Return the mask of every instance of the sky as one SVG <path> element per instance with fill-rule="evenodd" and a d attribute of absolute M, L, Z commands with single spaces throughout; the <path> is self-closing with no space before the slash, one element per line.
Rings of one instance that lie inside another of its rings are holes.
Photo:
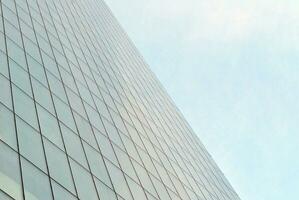
<path fill-rule="evenodd" d="M 299 44 L 299 0 L 293 0 L 276 1 L 272 0 L 128 0 L 105 0 L 111 9 L 177 105 L 239 195 L 242 200 L 299 200 Z"/>

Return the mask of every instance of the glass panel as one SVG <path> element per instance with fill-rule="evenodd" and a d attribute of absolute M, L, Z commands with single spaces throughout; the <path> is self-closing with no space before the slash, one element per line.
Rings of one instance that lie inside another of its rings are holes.
<path fill-rule="evenodd" d="M 26 71 L 22 68 L 16 63 L 13 60 L 9 59 L 9 63 L 11 74 L 11 79 L 13 83 L 14 83 L 31 97 L 32 97 L 30 81 L 29 79 L 29 75 L 27 71 Z"/>
<path fill-rule="evenodd" d="M 38 130 L 38 126 L 34 103 L 32 99 L 19 89 L 15 86 L 13 86 L 13 90 L 15 110 L 17 115 L 18 115 L 36 129 Z"/>
<path fill-rule="evenodd" d="M 82 116 L 86 119 L 87 119 L 87 118 L 84 107 L 83 106 L 82 101 L 78 95 L 74 93 L 75 92 L 66 87 L 67 94 L 69 98 L 70 104 L 72 108 L 73 109 Z"/>
<path fill-rule="evenodd" d="M 5 37 L 3 33 L 1 31 L 0 33 L 0 52 L 6 52 Z M 5 73 L 7 70 L 8 69 L 5 69 Z M 1 73 L 2 73 L 2 69 L 0 68 L 1 69 Z M 0 19 L 2 20 L 1 17 Z M 3 28 L 2 26 L 1 28 Z M 0 60 L 1 62 L 1 58 Z M 5 66 L 4 64 L 3 66 Z"/>
<path fill-rule="evenodd" d="M 47 85 L 47 82 L 45 74 L 43 67 L 39 62 L 34 59 L 29 55 L 27 55 L 27 60 L 29 68 L 31 75 L 37 79 L 38 80 L 45 85 Z"/>
<path fill-rule="evenodd" d="M 100 116 L 97 111 L 92 108 L 92 107 L 85 103 L 86 104 L 84 104 L 90 121 L 93 127 L 94 127 L 103 132 L 105 132 L 105 130 L 101 120 Z"/>
<path fill-rule="evenodd" d="M 16 150 L 17 148 L 16 135 L 15 131 L 15 127 L 13 113 L 4 106 L 1 103 L 0 106 L 0 139 L 9 145 Z"/>
<path fill-rule="evenodd" d="M 133 179 L 127 178 L 128 184 L 131 190 L 132 194 L 134 198 L 134 199 L 139 200 L 145 200 L 147 199 L 143 190 L 142 187 L 132 180 Z"/>
<path fill-rule="evenodd" d="M 12 109 L 12 104 L 11 95 L 10 84 L 9 80 L 5 78 L 5 77 L 0 74 L 0 86 L 1 90 L 0 95 L 0 102 L 1 102 L 11 109 Z M 0 65 L 0 68 L 4 67 Z M 0 58 L 1 60 L 1 56 Z"/>
<path fill-rule="evenodd" d="M 48 141 L 44 139 L 45 148 L 46 152 L 46 156 L 48 164 L 50 175 L 51 177 L 60 183 L 69 190 L 74 193 L 75 193 L 75 191 L 69 166 L 66 155 L 64 152 L 56 147 Z"/>
<path fill-rule="evenodd" d="M 42 60 L 43 58 L 44 65 L 48 71 L 49 70 L 52 73 L 57 77 L 59 77 L 59 73 L 55 62 L 53 59 L 43 52 L 42 53 Z M 46 50 L 50 49 L 52 48 L 48 47 L 43 50 Z M 49 45 L 48 43 L 47 46 Z"/>
<path fill-rule="evenodd" d="M 23 199 L 22 192 L 21 181 L 19 165 L 18 158 L 18 154 L 16 153 L 7 146 L 4 143 L 0 142 L 0 189 L 2 190 L 12 197 L 16 200 L 21 200 Z"/>
<path fill-rule="evenodd" d="M 8 53 L 9 57 L 10 57 L 17 63 L 24 68 L 25 68 L 26 64 L 24 50 L 17 45 L 11 40 L 7 38 L 7 45 Z"/>
<path fill-rule="evenodd" d="M 123 173 L 116 167 L 108 161 L 109 162 L 106 162 L 109 173 L 112 180 L 112 182 L 117 193 L 121 195 L 123 197 L 128 200 L 132 200 L 132 197 L 127 184 L 124 177 Z"/>
<path fill-rule="evenodd" d="M 161 199 L 170 200 L 172 199 L 169 196 L 165 187 L 160 181 L 155 178 L 152 178 L 152 180 L 156 188 L 158 193 L 161 198 Z"/>
<path fill-rule="evenodd" d="M 46 172 L 46 165 L 45 160 L 42 143 L 41 139 L 41 135 L 26 123 L 24 121 L 17 117 L 17 127 L 19 142 L 20 153 L 45 172 Z"/>
<path fill-rule="evenodd" d="M 113 125 L 106 120 L 104 118 L 103 122 L 105 126 L 107 132 L 110 139 L 119 146 L 119 147 L 124 148 L 122 143 L 121 139 L 117 130 L 114 126 L 115 125 Z"/>
<path fill-rule="evenodd" d="M 114 153 L 114 151 L 112 147 L 108 138 L 107 138 L 103 135 L 99 133 L 95 135 L 97 136 L 96 137 L 100 147 L 100 149 L 103 155 L 108 158 L 116 165 L 118 165 L 118 162 Z"/>
<path fill-rule="evenodd" d="M 96 200 L 98 199 L 97 195 L 92 179 L 91 174 L 87 172 L 84 168 L 77 164 L 73 161 L 71 161 L 71 165 L 78 193 L 80 199 L 83 200 Z"/>
<path fill-rule="evenodd" d="M 16 28 L 7 20 L 5 18 L 4 22 L 5 28 L 5 32 L 6 36 L 10 37 L 10 39 L 12 39 L 18 46 L 22 46 L 22 40 L 20 32 L 20 30 Z"/>
<path fill-rule="evenodd" d="M 7 78 L 9 77 L 8 68 L 7 59 L 7 55 L 3 53 L 0 49 L 0 73 L 1 73 L 7 77 Z M 0 47 L 3 44 L 4 46 L 4 43 L 5 45 L 4 40 L 2 44 L 2 35 L 0 32 Z"/>
<path fill-rule="evenodd" d="M 28 56 L 28 54 L 35 58 L 35 59 L 40 60 L 39 51 L 38 46 L 26 37 L 25 36 L 23 37 L 25 49 L 27 54 Z"/>
<path fill-rule="evenodd" d="M 71 112 L 70 107 L 61 100 L 55 96 L 53 94 L 53 98 L 55 106 L 57 113 L 57 115 L 60 121 L 61 121 L 70 128 L 74 131 L 77 132 L 74 120 Z"/>
<path fill-rule="evenodd" d="M 50 112 L 53 114 L 55 114 L 52 101 L 49 90 L 40 83 L 33 78 L 32 77 L 32 82 L 35 98 L 36 101 L 44 107 Z"/>
<path fill-rule="evenodd" d="M 67 100 L 64 90 L 63 86 L 60 80 L 58 80 L 55 76 L 48 72 L 47 73 L 47 74 L 49 82 L 51 89 L 52 92 L 65 102 L 67 102 Z"/>
<path fill-rule="evenodd" d="M 98 111 L 99 109 L 100 114 L 104 116 L 105 118 L 110 119 L 110 115 L 108 110 L 107 107 L 104 102 L 97 98 L 93 98 L 95 99 L 95 103 L 97 107 Z"/>
<path fill-rule="evenodd" d="M 77 114 L 74 113 L 75 119 L 76 120 L 79 131 L 81 137 L 85 140 L 91 145 L 95 148 L 97 148 L 97 147 L 93 134 L 90 124 L 89 125 L 88 121 L 87 121 Z"/>
<path fill-rule="evenodd" d="M 88 169 L 88 167 L 87 163 L 79 136 L 74 133 L 69 129 L 63 125 L 61 125 L 61 129 L 63 134 L 64 139 L 66 148 L 68 155 Z"/>
<path fill-rule="evenodd" d="M 14 199 L 6 194 L 2 191 L 0 189 L 0 199 L 3 200 L 14 200 Z"/>
<path fill-rule="evenodd" d="M 77 198 L 75 197 L 70 193 L 54 181 L 52 179 L 51 183 L 52 181 L 52 186 L 54 195 L 54 199 L 57 200 L 77 200 Z"/>
<path fill-rule="evenodd" d="M 121 167 L 126 174 L 127 174 L 136 181 L 138 182 L 138 179 L 135 172 L 128 155 L 124 152 L 118 148 L 114 146 L 114 149 L 116 154 Z"/>
<path fill-rule="evenodd" d="M 24 185 L 24 189 L 25 195 L 26 200 L 53 200 L 50 188 L 49 177 L 37 168 L 25 160 L 21 158 Z"/>
<path fill-rule="evenodd" d="M 91 147 L 85 143 L 84 144 L 84 145 L 88 160 L 91 170 L 92 173 L 99 179 L 103 181 L 103 182 L 111 187 L 112 187 L 107 171 L 102 157 L 100 153 L 99 153 Z"/>
<path fill-rule="evenodd" d="M 138 164 L 136 163 L 138 162 L 133 162 L 133 164 L 135 168 L 141 183 L 143 187 L 147 190 L 153 195 L 158 198 L 158 196 L 147 172 L 143 167 Z"/>
<path fill-rule="evenodd" d="M 100 199 L 107 200 L 117 200 L 115 192 L 112 190 L 107 186 L 100 181 L 96 179 L 95 178 L 96 187 L 98 192 L 100 196 Z"/>
<path fill-rule="evenodd" d="M 57 119 L 42 107 L 37 105 L 38 112 L 41 130 L 41 133 L 44 135 L 51 141 L 62 149 L 63 149 L 63 145 L 62 140 L 59 129 Z"/>
<path fill-rule="evenodd" d="M 142 163 L 142 162 L 136 149 L 134 144 L 131 139 L 130 139 L 124 135 L 122 135 L 122 140 L 125 146 L 127 151 L 130 156 L 130 157 L 134 159 L 140 163 Z"/>

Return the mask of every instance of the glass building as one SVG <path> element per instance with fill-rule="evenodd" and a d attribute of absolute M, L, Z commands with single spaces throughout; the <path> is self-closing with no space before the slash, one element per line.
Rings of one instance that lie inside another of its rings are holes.
<path fill-rule="evenodd" d="M 238 200 L 238 196 L 167 94 L 110 11 L 102 0 L 0 0 L 0 200 L 7 200 L 117 200 Z"/>

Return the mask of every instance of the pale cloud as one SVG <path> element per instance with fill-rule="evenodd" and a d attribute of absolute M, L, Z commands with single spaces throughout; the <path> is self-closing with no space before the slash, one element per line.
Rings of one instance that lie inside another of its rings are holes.
<path fill-rule="evenodd" d="M 298 1 L 281 1 L 261 0 L 241 1 L 231 0 L 227 1 L 213 0 L 206 1 L 192 0 L 153 0 L 143 1 L 129 0 L 123 1 L 107 0 L 108 4 L 112 7 L 118 17 L 129 32 L 135 37 L 137 37 L 137 42 L 148 42 L 148 35 L 154 40 L 164 39 L 173 35 L 177 35 L 172 39 L 181 39 L 177 42 L 190 43 L 192 44 L 201 42 L 203 40 L 215 40 L 221 42 L 239 42 L 247 39 L 253 34 L 260 31 L 276 31 L 278 27 L 290 23 L 296 22 L 297 27 L 293 27 L 293 32 L 298 33 L 298 9 L 299 5 Z M 132 26 L 137 26 L 141 27 L 143 31 L 148 33 L 143 35 L 135 34 L 136 32 Z M 293 33 L 291 36 L 295 36 Z"/>

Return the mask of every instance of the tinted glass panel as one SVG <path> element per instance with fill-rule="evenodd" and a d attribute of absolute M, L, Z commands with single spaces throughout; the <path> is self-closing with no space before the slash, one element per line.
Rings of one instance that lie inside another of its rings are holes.
<path fill-rule="evenodd" d="M 38 167 L 45 172 L 46 172 L 46 165 L 43 148 L 42 144 L 41 135 L 29 125 L 21 119 L 17 117 L 17 127 L 19 142 L 20 153 Z"/>
<path fill-rule="evenodd" d="M 18 157 L 17 153 L 16 153 L 11 149 L 7 146 L 1 142 L 0 143 L 0 189 L 2 190 L 12 197 L 17 200 L 22 200 L 23 198 L 22 193 L 21 180 L 19 164 Z"/>
<path fill-rule="evenodd" d="M 79 197 L 82 200 L 95 200 L 97 199 L 97 195 L 96 190 L 94 184 L 92 180 L 91 174 L 90 174 L 83 168 L 79 165 L 72 161 L 71 164 L 72 169 L 74 176 L 75 182 L 77 189 Z"/>
<path fill-rule="evenodd" d="M 48 176 L 41 171 L 37 168 L 28 162 L 26 160 L 22 159 L 22 170 L 23 174 L 24 188 L 25 196 L 26 200 L 53 200 L 51 193 L 50 185 Z"/>
<path fill-rule="evenodd" d="M 44 139 L 46 153 L 47 157 L 47 160 L 49 168 L 50 176 L 72 192 L 75 193 L 74 187 L 70 170 L 66 155 L 63 151 L 59 149 L 48 141 Z"/>

